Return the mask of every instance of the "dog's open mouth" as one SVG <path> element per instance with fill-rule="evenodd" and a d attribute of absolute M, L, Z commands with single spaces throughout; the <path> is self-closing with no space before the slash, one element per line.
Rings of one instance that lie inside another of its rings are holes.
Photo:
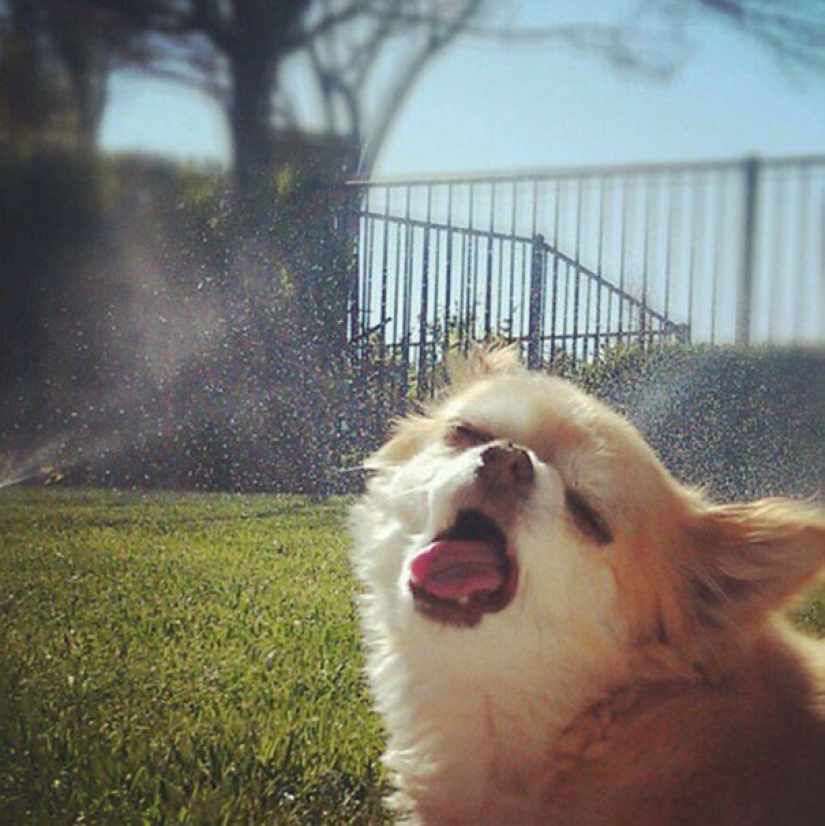
<path fill-rule="evenodd" d="M 418 610 L 429 618 L 449 624 L 472 627 L 480 621 L 484 614 L 498 612 L 508 605 L 515 593 L 517 584 L 517 565 L 508 555 L 505 535 L 493 520 L 476 510 L 460 510 L 453 526 L 435 539 L 412 560 L 410 586 Z"/>

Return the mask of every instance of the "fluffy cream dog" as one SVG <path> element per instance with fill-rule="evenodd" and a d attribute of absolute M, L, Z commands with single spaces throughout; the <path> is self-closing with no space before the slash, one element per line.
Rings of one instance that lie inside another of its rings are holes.
<path fill-rule="evenodd" d="M 387 762 L 400 790 L 393 802 L 400 814 L 425 823 L 634 823 L 825 823 L 825 716 L 822 687 L 816 683 L 814 642 L 793 636 L 774 614 L 792 595 L 815 578 L 825 562 L 825 518 L 817 510 L 782 500 L 717 507 L 675 482 L 629 422 L 561 379 L 526 372 L 507 350 L 479 352 L 453 378 L 453 390 L 425 415 L 406 419 L 369 464 L 375 472 L 353 514 L 354 566 L 365 587 L 362 610 L 371 685 L 388 734 Z"/>

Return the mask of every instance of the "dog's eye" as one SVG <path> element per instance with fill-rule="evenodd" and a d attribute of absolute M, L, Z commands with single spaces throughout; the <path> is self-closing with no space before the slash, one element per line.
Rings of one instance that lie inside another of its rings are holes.
<path fill-rule="evenodd" d="M 488 434 L 472 426 L 464 424 L 456 424 L 449 429 L 446 439 L 448 444 L 453 447 L 460 448 L 467 448 L 476 447 L 491 441 L 492 437 Z"/>
<path fill-rule="evenodd" d="M 613 533 L 605 520 L 579 492 L 568 488 L 565 492 L 565 499 L 566 505 L 576 525 L 586 536 L 599 545 L 609 544 L 613 539 Z"/>

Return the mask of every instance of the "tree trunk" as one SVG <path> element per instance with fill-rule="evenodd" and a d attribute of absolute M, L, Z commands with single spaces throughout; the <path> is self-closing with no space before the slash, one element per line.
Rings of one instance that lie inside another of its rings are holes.
<path fill-rule="evenodd" d="M 105 66 L 106 58 L 103 54 L 95 54 L 95 47 L 76 39 L 76 42 L 64 42 L 61 46 L 61 52 L 68 75 L 77 116 L 78 139 L 81 150 L 92 152 L 96 149 L 99 128 L 106 102 L 106 88 L 108 72 Z"/>
<path fill-rule="evenodd" d="M 241 2 L 235 0 L 233 4 L 234 18 L 233 34 L 226 53 L 229 60 L 232 83 L 232 100 L 230 114 L 234 168 L 239 194 L 243 202 L 265 194 L 272 158 L 272 145 L 270 137 L 272 105 L 278 63 L 287 53 L 285 45 L 307 6 L 309 0 L 245 0 Z"/>
<path fill-rule="evenodd" d="M 254 202 L 264 189 L 271 160 L 270 153 L 270 125 L 271 101 L 274 79 L 269 57 L 264 49 L 255 49 L 247 51 L 237 51 L 231 55 L 233 87 L 232 105 L 230 115 L 234 168 L 239 195 L 243 203 Z"/>

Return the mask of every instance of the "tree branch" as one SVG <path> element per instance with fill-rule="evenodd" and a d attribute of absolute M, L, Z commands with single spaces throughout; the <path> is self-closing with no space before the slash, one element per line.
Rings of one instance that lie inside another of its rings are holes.
<path fill-rule="evenodd" d="M 699 5 L 710 13 L 724 18 L 770 48 L 780 58 L 820 71 L 825 70 L 825 7 L 820 3 L 789 0 L 783 3 L 767 2 L 760 0 L 696 0 Z"/>
<path fill-rule="evenodd" d="M 396 75 L 396 81 L 392 84 L 384 98 L 384 106 L 370 125 L 370 130 L 363 143 L 357 173 L 359 177 L 368 177 L 371 173 L 379 152 L 400 109 L 421 73 L 432 58 L 465 29 L 469 21 L 479 9 L 484 0 L 467 0 L 463 9 L 441 32 L 430 29 L 429 35 L 423 48 L 411 58 L 407 66 Z"/>

